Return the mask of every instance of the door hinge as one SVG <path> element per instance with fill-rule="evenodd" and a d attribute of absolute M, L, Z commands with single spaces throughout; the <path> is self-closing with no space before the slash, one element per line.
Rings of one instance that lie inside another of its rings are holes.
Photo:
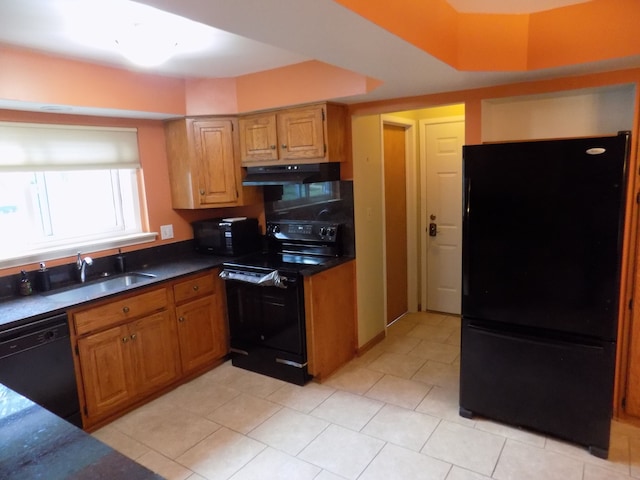
<path fill-rule="evenodd" d="M 628 303 L 628 309 L 631 310 L 633 309 L 633 299 L 630 299 Z"/>
<path fill-rule="evenodd" d="M 328 145 L 324 144 L 324 152 L 325 156 L 327 152 L 327 146 Z"/>
<path fill-rule="evenodd" d="M 626 408 L 626 397 L 623 397 L 621 402 L 621 406 L 624 408 Z"/>
<path fill-rule="evenodd" d="M 639 204 L 640 204 L 640 192 L 638 192 L 636 196 L 636 203 Z"/>
<path fill-rule="evenodd" d="M 324 123 L 325 119 L 325 112 L 323 108 L 322 110 L 322 120 Z"/>
<path fill-rule="evenodd" d="M 88 410 L 87 406 L 84 406 L 84 410 L 83 408 L 85 416 L 88 416 Z"/>
<path fill-rule="evenodd" d="M 75 354 L 79 356 L 79 350 L 78 345 L 75 345 Z"/>

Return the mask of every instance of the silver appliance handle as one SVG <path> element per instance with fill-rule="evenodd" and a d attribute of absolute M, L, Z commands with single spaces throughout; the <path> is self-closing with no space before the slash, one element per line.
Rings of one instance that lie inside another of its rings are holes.
<path fill-rule="evenodd" d="M 225 280 L 232 280 L 264 287 L 271 286 L 279 288 L 287 288 L 286 283 L 285 282 L 289 279 L 287 277 L 281 276 L 277 270 L 275 270 L 265 275 L 258 273 L 224 269 L 220 272 L 219 277 Z"/>

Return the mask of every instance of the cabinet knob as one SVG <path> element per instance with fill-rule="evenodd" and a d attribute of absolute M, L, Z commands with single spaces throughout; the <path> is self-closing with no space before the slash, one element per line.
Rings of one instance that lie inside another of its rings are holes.
<path fill-rule="evenodd" d="M 129 341 L 129 337 L 123 337 L 122 340 L 123 343 L 127 343 Z"/>
<path fill-rule="evenodd" d="M 198 291 L 199 290 L 199 286 L 198 285 L 194 285 L 193 288 L 194 291 Z"/>
<path fill-rule="evenodd" d="M 200 189 L 199 191 L 200 195 L 204 195 L 205 194 L 205 190 L 204 189 Z"/>
<path fill-rule="evenodd" d="M 273 151 L 274 150 L 276 149 L 276 145 L 270 145 L 270 147 Z"/>
<path fill-rule="evenodd" d="M 131 340 L 135 340 L 137 336 L 135 333 L 130 336 Z"/>
<path fill-rule="evenodd" d="M 126 314 L 130 312 L 130 311 L 129 307 L 125 306 L 124 308 L 123 306 L 122 312 Z"/>
<path fill-rule="evenodd" d="M 185 320 L 185 318 L 181 316 L 181 317 L 178 318 L 179 323 L 180 322 L 184 322 Z"/>
<path fill-rule="evenodd" d="M 286 149 L 287 147 L 287 145 L 286 144 L 282 144 L 281 147 L 282 149 Z"/>

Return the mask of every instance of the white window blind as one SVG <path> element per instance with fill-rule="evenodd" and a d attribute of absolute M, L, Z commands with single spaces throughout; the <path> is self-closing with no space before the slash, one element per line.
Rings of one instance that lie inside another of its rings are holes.
<path fill-rule="evenodd" d="M 22 171 L 112 169 L 131 169 L 140 167 L 137 137 L 137 128 L 126 128 L 5 122 L 0 122 L 0 171 Z"/>

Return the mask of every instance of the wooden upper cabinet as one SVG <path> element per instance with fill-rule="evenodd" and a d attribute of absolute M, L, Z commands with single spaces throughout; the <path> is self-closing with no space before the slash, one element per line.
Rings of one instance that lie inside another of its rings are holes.
<path fill-rule="evenodd" d="M 273 161 L 278 160 L 278 150 L 277 139 L 276 118 L 276 114 L 258 114 L 247 117 L 243 117 L 239 119 L 240 134 L 240 145 L 243 162 L 256 162 Z"/>
<path fill-rule="evenodd" d="M 325 103 L 243 116 L 239 118 L 242 165 L 246 166 L 326 162 L 331 161 L 339 162 L 346 160 L 346 108 L 341 105 Z"/>
<path fill-rule="evenodd" d="M 242 187 L 243 172 L 239 160 L 239 142 L 237 132 L 237 121 L 233 118 L 189 118 L 170 121 L 165 124 L 166 143 L 171 184 L 172 206 L 176 208 L 192 209 L 248 205 L 259 201 L 259 191 L 254 187 Z"/>

